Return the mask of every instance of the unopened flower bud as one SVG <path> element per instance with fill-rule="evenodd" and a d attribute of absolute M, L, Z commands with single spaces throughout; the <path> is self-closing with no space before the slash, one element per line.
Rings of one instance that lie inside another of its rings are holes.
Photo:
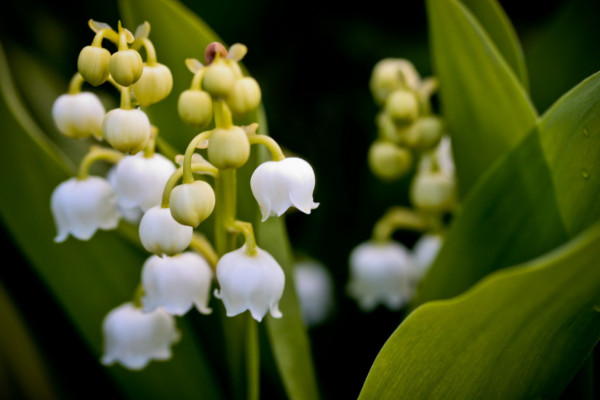
<path fill-rule="evenodd" d="M 94 86 L 97 86 L 103 83 L 108 79 L 110 72 L 110 66 L 111 54 L 107 49 L 96 46 L 86 46 L 81 51 L 78 57 L 78 71 L 87 82 Z"/>
<path fill-rule="evenodd" d="M 420 77 L 413 64 L 406 60 L 402 59 L 394 59 L 388 58 L 377 63 L 371 75 L 370 86 L 372 93 L 377 104 L 384 104 L 387 97 L 394 91 L 404 86 L 405 87 L 415 89 L 419 86 Z"/>
<path fill-rule="evenodd" d="M 401 178 L 407 174 L 411 167 L 413 158 L 410 151 L 393 143 L 385 141 L 375 141 L 370 147 L 368 155 L 368 160 L 369 166 L 374 175 L 383 180 L 390 181 Z"/>
<path fill-rule="evenodd" d="M 104 118 L 102 128 L 103 137 L 111 146 L 117 150 L 125 153 L 134 154 L 143 149 L 147 144 L 151 135 L 151 126 L 147 115 L 142 111 L 138 109 L 133 109 L 129 110 L 118 108 L 108 112 Z"/>
<path fill-rule="evenodd" d="M 193 234 L 193 227 L 183 225 L 174 220 L 169 209 L 156 206 L 151 208 L 145 213 L 140 222 L 139 229 L 139 234 L 142 244 L 146 250 L 152 253 L 160 255 L 164 254 L 169 255 L 174 255 L 183 251 L 188 247 L 191 242 Z"/>
<path fill-rule="evenodd" d="M 52 116 L 59 131 L 66 136 L 73 138 L 84 138 L 93 135 L 101 138 L 102 130 L 102 123 L 105 113 L 104 107 L 96 95 L 89 92 L 82 92 L 75 94 L 64 94 L 58 97 L 54 103 L 52 109 Z"/>
<path fill-rule="evenodd" d="M 202 81 L 202 88 L 207 92 L 213 96 L 222 97 L 226 97 L 232 89 L 236 80 L 235 75 L 231 67 L 222 61 L 216 61 L 206 67 Z"/>
<path fill-rule="evenodd" d="M 212 112 L 213 108 L 211 96 L 207 92 L 199 90 L 186 90 L 180 94 L 178 101 L 178 112 L 181 119 L 188 124 L 198 128 L 202 128 L 208 125 L 212 120 Z"/>
<path fill-rule="evenodd" d="M 416 95 L 410 91 L 401 89 L 395 91 L 390 94 L 385 103 L 385 110 L 396 124 L 401 125 L 407 125 L 412 123 L 417 119 L 419 111 L 419 104 Z"/>
<path fill-rule="evenodd" d="M 215 129 L 210 137 L 208 151 L 208 159 L 214 166 L 220 169 L 241 168 L 247 161 L 250 154 L 250 146 L 246 132 L 241 128 L 237 126 L 233 126 L 228 129 Z"/>
<path fill-rule="evenodd" d="M 142 76 L 134 83 L 133 87 L 135 94 L 140 106 L 146 106 L 157 103 L 167 97 L 171 92 L 173 85 L 173 80 L 171 72 L 169 68 L 162 64 L 157 64 L 150 66 L 144 64 Z"/>
<path fill-rule="evenodd" d="M 115 81 L 119 84 L 126 87 L 131 85 L 140 79 L 143 71 L 143 61 L 140 55 L 137 51 L 130 49 L 126 50 L 120 50 L 112 54 L 110 61 L 110 72 Z"/>
<path fill-rule="evenodd" d="M 443 124 L 439 117 L 432 116 L 423 116 L 425 117 L 418 118 L 412 126 L 407 131 L 404 140 L 407 145 L 411 147 L 422 151 L 431 149 L 439 143 L 443 133 Z"/>
<path fill-rule="evenodd" d="M 453 177 L 440 171 L 435 171 L 427 172 L 423 171 L 418 173 L 414 178 L 410 190 L 410 197 L 413 204 L 420 209 L 433 212 L 445 212 L 450 210 L 454 204 L 455 192 L 455 183 Z"/>
<path fill-rule="evenodd" d="M 203 221 L 211 215 L 215 205 L 215 196 L 214 191 L 210 185 L 206 182 L 198 180 L 192 183 L 186 183 L 176 186 L 172 191 L 170 197 L 170 205 L 171 213 L 174 219 L 181 224 L 196 227 Z"/>
<path fill-rule="evenodd" d="M 257 108 L 261 100 L 261 92 L 260 87 L 255 79 L 250 77 L 244 77 L 236 81 L 227 99 L 227 103 L 234 114 L 240 115 L 244 115 Z"/>

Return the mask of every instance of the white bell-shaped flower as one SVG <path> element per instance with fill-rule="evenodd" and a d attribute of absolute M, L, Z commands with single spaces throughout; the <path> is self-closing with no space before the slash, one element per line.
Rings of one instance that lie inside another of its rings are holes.
<path fill-rule="evenodd" d="M 256 253 L 249 254 L 244 244 L 241 248 L 223 255 L 217 264 L 216 274 L 221 290 L 215 290 L 215 296 L 223 301 L 226 309 L 227 316 L 235 316 L 249 309 L 253 318 L 260 322 L 269 309 L 272 316 L 279 319 L 282 315 L 278 308 L 278 304 L 284 290 L 285 278 L 283 271 L 275 259 L 268 252 L 256 247 Z"/>
<path fill-rule="evenodd" d="M 304 213 L 308 214 L 320 204 L 313 202 L 313 193 L 315 185 L 315 174 L 309 163 L 299 158 L 291 157 L 278 161 L 270 161 L 260 164 L 254 172 L 251 178 L 251 188 L 260 208 L 262 215 L 262 222 L 274 215 L 281 216 L 292 205 Z"/>
<path fill-rule="evenodd" d="M 104 353 L 101 360 L 104 365 L 111 365 L 118 362 L 128 369 L 137 370 L 143 369 L 151 360 L 168 360 L 171 356 L 171 345 L 179 340 L 180 335 L 176 328 L 174 317 L 161 308 L 147 313 L 143 312 L 140 308 L 136 308 L 132 303 L 126 303 L 109 312 L 103 321 L 104 347 Z"/>
<path fill-rule="evenodd" d="M 166 256 L 160 257 L 155 255 L 150 257 L 144 264 L 142 272 L 142 283 L 145 295 L 142 299 L 144 313 L 152 311 L 162 306 L 170 314 L 180 316 L 188 312 L 193 305 L 203 314 L 209 314 L 213 311 L 208 307 L 213 272 L 206 260 L 198 254 L 193 252 L 187 252 L 171 257 Z"/>
<path fill-rule="evenodd" d="M 117 201 L 116 194 L 107 180 L 93 175 L 85 179 L 72 178 L 58 185 L 51 196 L 51 208 L 57 227 L 58 233 L 54 240 L 59 243 L 65 241 L 69 234 L 80 240 L 88 240 L 93 236 L 97 229 L 111 230 L 117 227 L 121 216 L 116 205 Z"/>
<path fill-rule="evenodd" d="M 390 309 L 395 310 L 401 308 L 413 295 L 412 280 L 414 267 L 408 250 L 402 244 L 390 241 L 386 243 L 366 242 L 359 245 L 350 254 L 350 281 L 348 285 L 348 294 L 355 299 L 364 311 L 369 311 L 375 308 L 379 303 L 383 303 Z"/>
<path fill-rule="evenodd" d="M 142 244 L 146 250 L 152 253 L 160 255 L 164 254 L 169 255 L 174 255 L 182 252 L 188 247 L 191 242 L 193 234 L 193 228 L 189 226 L 183 225 L 174 220 L 168 207 L 155 206 L 149 209 L 143 216 L 140 222 L 139 229 L 139 234 Z"/>
<path fill-rule="evenodd" d="M 142 209 L 138 206 L 131 207 L 127 208 L 120 202 L 117 195 L 117 206 L 118 210 L 121 214 L 123 219 L 133 224 L 138 224 L 143 214 Z M 107 180 L 113 188 L 113 191 L 116 186 L 116 166 L 113 166 L 108 172 L 106 178 Z"/>
<path fill-rule="evenodd" d="M 333 286 L 331 277 L 329 273 L 322 264 L 312 261 L 303 261 L 295 264 L 294 269 L 294 284 L 298 298 L 300 308 L 304 322 L 309 326 L 313 326 L 322 323 L 328 316 L 332 310 L 333 302 Z"/>
<path fill-rule="evenodd" d="M 443 239 L 441 235 L 437 234 L 423 234 L 415 244 L 412 250 L 412 257 L 415 268 L 415 278 L 417 281 L 421 280 L 435 259 L 443 243 Z"/>
<path fill-rule="evenodd" d="M 141 152 L 134 155 L 126 156 L 118 162 L 115 168 L 114 183 L 115 192 L 117 193 L 119 205 L 125 209 L 130 209 L 138 207 L 143 211 L 147 211 L 151 207 L 160 205 L 164 188 L 169 178 L 176 169 L 174 164 L 165 157 L 156 153 L 150 157 L 145 157 Z"/>
<path fill-rule="evenodd" d="M 102 134 L 102 124 L 105 113 L 104 107 L 98 97 L 94 94 L 90 92 L 82 92 L 75 94 L 64 94 L 58 97 L 55 101 L 52 108 L 52 115 L 55 123 L 59 131 L 66 136 L 73 138 L 84 138 L 93 135 L 100 138 Z"/>

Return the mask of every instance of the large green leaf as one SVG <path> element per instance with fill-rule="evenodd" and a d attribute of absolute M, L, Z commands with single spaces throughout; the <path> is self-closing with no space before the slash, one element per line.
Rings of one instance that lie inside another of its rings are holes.
<path fill-rule="evenodd" d="M 428 0 L 427 5 L 435 73 L 440 82 L 440 94 L 442 111 L 452 138 L 458 178 L 459 191 L 464 195 L 496 159 L 513 146 L 528 132 L 535 126 L 536 113 L 526 93 L 509 64 L 505 60 L 478 21 L 464 5 L 456 0 Z"/>
<path fill-rule="evenodd" d="M 99 232 L 88 243 L 69 239 L 60 245 L 52 242 L 56 232 L 49 207 L 51 193 L 58 184 L 69 177 L 68 161 L 47 138 L 35 123 L 23 106 L 13 85 L 4 52 L 0 51 L 0 117 L 3 133 L 0 137 L 0 167 L 4 173 L 0 175 L 0 185 L 5 188 L 0 199 L 0 214 L 3 222 L 35 270 L 55 296 L 97 358 L 101 355 L 101 324 L 104 317 L 111 309 L 130 299 L 140 278 L 141 266 L 147 254 L 115 233 Z M 168 363 L 153 363 L 144 371 L 137 373 L 126 371 L 119 366 L 108 369 L 129 397 L 142 399 L 175 397 L 180 398 L 195 398 L 199 392 L 218 399 L 220 395 L 200 348 L 185 321 L 180 321 L 179 326 L 184 340 L 174 347 L 174 360 Z"/>
<path fill-rule="evenodd" d="M 249 179 L 253 170 L 258 163 L 266 159 L 254 150 L 251 160 L 238 174 L 238 194 L 240 199 L 238 209 L 241 218 L 254 221 L 260 246 L 271 252 L 283 267 L 286 275 L 286 288 L 280 304 L 284 317 L 278 320 L 268 318 L 267 323 L 269 338 L 277 366 L 290 399 L 317 399 L 317 392 L 308 337 L 302 323 L 293 289 L 293 277 L 291 269 L 291 254 L 283 220 L 273 219 L 261 224 L 258 209 L 250 190 Z M 211 42 L 220 40 L 200 18 L 177 2 L 161 0 L 142 1 L 138 0 L 123 0 L 119 2 L 122 15 L 129 26 L 135 26 L 147 20 L 151 25 L 151 38 L 156 47 L 159 61 L 171 67 L 174 78 L 174 87 L 173 92 L 166 101 L 149 107 L 153 122 L 160 124 L 162 120 L 170 128 L 164 132 L 164 137 L 179 149 L 185 148 L 189 140 L 195 132 L 180 122 L 176 110 L 177 95 L 189 87 L 192 76 L 185 66 L 184 62 L 186 58 L 194 57 L 201 59 L 206 45 Z M 259 133 L 268 134 L 265 115 L 260 110 L 238 122 L 245 125 L 255 121 L 260 123 Z M 225 332 L 228 336 L 228 346 L 234 353 L 242 350 L 238 346 L 244 332 Z M 229 331 L 244 324 L 240 321 L 239 325 L 232 321 Z M 241 363 L 240 355 L 229 355 Z"/>
<path fill-rule="evenodd" d="M 528 86 L 528 76 L 523 51 L 513 26 L 501 7 L 496 0 L 461 0 L 478 20 L 503 57 L 510 66 L 519 79 L 525 90 Z"/>
<path fill-rule="evenodd" d="M 419 308 L 404 321 L 389 339 L 378 356 L 367 378 L 360 398 L 395 399 L 464 399 L 468 398 L 511 399 L 555 398 L 561 393 L 600 338 L 600 320 L 596 306 L 600 297 L 600 270 L 597 265 L 600 254 L 600 223 L 561 248 L 540 258 L 517 267 L 497 272 L 460 297 L 454 299 L 429 303 Z"/>
<path fill-rule="evenodd" d="M 600 206 L 596 203 L 600 185 L 600 176 L 596 172 L 600 165 L 600 74 L 595 74 L 564 96 L 540 119 L 537 127 L 515 148 L 497 164 L 464 201 L 461 211 L 452 224 L 444 246 L 421 286 L 413 304 L 421 304 L 428 300 L 451 297 L 461 293 L 491 271 L 525 261 L 551 249 L 580 232 L 600 217 Z"/>

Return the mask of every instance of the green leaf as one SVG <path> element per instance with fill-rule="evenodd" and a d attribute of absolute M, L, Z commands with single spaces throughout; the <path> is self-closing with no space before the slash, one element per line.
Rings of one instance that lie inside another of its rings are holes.
<path fill-rule="evenodd" d="M 528 85 L 528 75 L 522 48 L 513 26 L 501 7 L 496 0 L 462 0 L 462 2 L 471 12 L 485 30 L 503 57 L 510 66 L 520 81 L 523 88 L 527 89 Z"/>
<path fill-rule="evenodd" d="M 34 122 L 17 95 L 4 54 L 0 50 L 0 119 L 3 124 L 3 133 L 0 137 L 0 168 L 8 173 L 0 174 L 0 183 L 5 189 L 0 199 L 0 215 L 3 222 L 35 270 L 63 308 L 96 357 L 101 355 L 101 326 L 104 316 L 112 309 L 131 298 L 140 278 L 141 267 L 147 254 L 114 233 L 98 232 L 91 241 L 81 242 L 70 238 L 65 243 L 57 244 L 52 241 L 56 233 L 49 206 L 51 193 L 58 184 L 69 177 L 69 162 Z M 182 342 L 174 346 L 174 359 L 167 363 L 152 363 L 145 371 L 133 373 L 118 367 L 112 367 L 108 370 L 129 397 L 135 399 L 164 398 L 194 398 L 201 392 L 209 397 L 220 398 L 220 394 L 200 348 L 185 321 L 180 321 L 179 325 L 183 338 Z"/>
<path fill-rule="evenodd" d="M 432 51 L 436 75 L 440 82 L 440 95 L 442 111 L 452 138 L 460 193 L 465 195 L 491 164 L 513 146 L 535 126 L 536 113 L 526 93 L 512 69 L 479 23 L 467 8 L 456 0 L 427 0 Z"/>
<path fill-rule="evenodd" d="M 447 235 L 447 240 L 421 286 L 414 301 L 415 305 L 434 299 L 452 297 L 464 291 L 488 273 L 498 269 L 522 262 L 546 252 L 582 231 L 600 217 L 600 208 L 597 197 L 600 186 L 600 176 L 595 172 L 600 165 L 600 74 L 595 74 L 565 95 L 540 119 L 535 129 L 494 167 L 465 200 Z"/>
<path fill-rule="evenodd" d="M 283 221 L 279 219 L 271 219 L 267 222 L 261 224 L 259 210 L 250 189 L 249 180 L 254 168 L 261 162 L 266 160 L 266 152 L 261 155 L 253 148 L 252 156 L 246 166 L 238 171 L 238 197 L 250 201 L 239 201 L 238 209 L 240 218 L 255 222 L 259 245 L 273 255 L 284 269 L 286 277 L 286 288 L 279 306 L 285 316 L 277 321 L 267 317 L 267 331 L 277 366 L 289 399 L 318 399 L 317 388 L 308 338 L 302 322 L 293 288 L 293 277 L 291 267 L 291 253 Z M 159 61 L 171 67 L 174 79 L 173 91 L 166 101 L 150 106 L 151 120 L 160 127 L 163 121 L 171 128 L 163 133 L 166 139 L 180 149 L 184 148 L 196 132 L 183 125 L 177 115 L 177 96 L 184 90 L 188 89 L 192 76 L 185 66 L 185 58 L 201 58 L 205 47 L 208 43 L 221 40 L 197 16 L 175 1 L 153 0 L 148 1 L 134 0 L 120 0 L 119 5 L 127 25 L 135 26 L 145 21 L 151 22 L 150 38 L 155 45 Z M 229 349 L 235 353 L 240 351 L 243 332 L 230 332 L 237 326 L 244 326 L 241 320 L 238 325 L 233 321 L 229 322 L 230 329 L 226 332 Z M 268 134 L 267 121 L 261 108 L 258 111 L 238 122 L 243 125 L 259 121 L 259 134 Z M 239 363 L 243 362 L 239 355 L 230 355 L 230 362 Z"/>
<path fill-rule="evenodd" d="M 366 380 L 360 398 L 395 399 L 444 399 L 461 398 L 516 399 L 553 398 L 562 392 L 600 338 L 600 319 L 596 307 L 600 294 L 600 270 L 597 265 L 600 254 L 600 223 L 559 249 L 540 258 L 517 267 L 500 271 L 487 278 L 465 294 L 454 299 L 429 303 L 414 311 L 397 329 L 380 352 Z"/>

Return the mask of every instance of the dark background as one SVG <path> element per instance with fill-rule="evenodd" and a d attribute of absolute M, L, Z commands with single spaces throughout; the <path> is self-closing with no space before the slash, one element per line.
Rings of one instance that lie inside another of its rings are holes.
<path fill-rule="evenodd" d="M 407 179 L 390 185 L 379 182 L 367 171 L 366 158 L 368 146 L 375 136 L 374 119 L 377 109 L 370 96 L 368 85 L 371 69 L 378 60 L 389 56 L 412 59 L 422 76 L 430 76 L 431 70 L 424 4 L 420 1 L 396 2 L 369 1 L 352 8 L 349 3 L 260 1 L 242 2 L 230 0 L 196 2 L 185 0 L 186 4 L 210 25 L 227 43 L 242 42 L 250 48 L 244 64 L 261 85 L 271 135 L 285 147 L 313 164 L 317 177 L 315 201 L 322 203 L 309 217 L 294 212 L 287 217 L 291 242 L 298 253 L 319 259 L 334 275 L 336 308 L 328 322 L 310 330 L 319 382 L 325 399 L 356 398 L 373 359 L 403 316 L 380 308 L 369 314 L 361 313 L 345 293 L 348 254 L 355 245 L 369 238 L 372 225 L 391 204 L 406 204 Z M 592 0 L 561 1 L 553 0 L 536 9 L 525 8 L 523 1 L 501 1 L 522 42 L 529 71 L 532 98 L 540 114 L 563 93 L 588 75 L 600 69 L 599 28 L 600 3 Z M 5 261 L 0 269 L 0 279 L 21 311 L 50 365 L 55 366 L 56 379 L 68 398 L 88 397 L 91 387 L 97 395 L 120 397 L 102 368 L 71 329 L 64 315 L 44 286 L 31 271 L 7 232 L 2 238 Z M 30 53 L 66 82 L 73 72 L 79 49 L 89 43 L 91 36 L 86 22 L 90 18 L 115 25 L 119 14 L 113 1 L 79 2 L 59 0 L 51 3 L 39 0 L 11 1 L 0 4 L 0 39 L 10 59 L 20 48 Z M 263 388 L 264 399 L 283 396 L 279 385 L 267 372 Z M 410 246 L 417 239 L 416 235 L 405 233 L 397 237 Z"/>

